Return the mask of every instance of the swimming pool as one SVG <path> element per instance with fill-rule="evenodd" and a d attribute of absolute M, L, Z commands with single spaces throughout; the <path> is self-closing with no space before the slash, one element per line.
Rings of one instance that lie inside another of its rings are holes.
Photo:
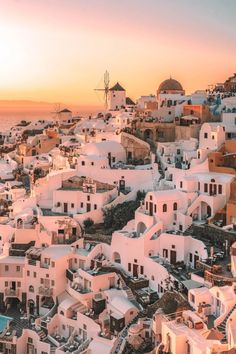
<path fill-rule="evenodd" d="M 1 315 L 0 316 L 0 331 L 3 331 L 7 326 L 9 320 L 10 322 L 13 318 Z"/>

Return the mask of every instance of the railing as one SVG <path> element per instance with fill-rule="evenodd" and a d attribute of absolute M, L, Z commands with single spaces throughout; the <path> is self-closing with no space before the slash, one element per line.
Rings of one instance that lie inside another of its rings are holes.
<path fill-rule="evenodd" d="M 28 264 L 31 265 L 36 266 L 37 262 L 37 261 L 32 259 L 28 259 Z"/>
<path fill-rule="evenodd" d="M 6 288 L 5 291 L 5 295 L 8 296 L 18 296 L 19 294 L 19 289 L 14 289 Z"/>
<path fill-rule="evenodd" d="M 214 283 L 216 281 L 221 281 L 227 283 L 231 283 L 236 282 L 236 278 L 234 277 L 230 277 L 222 275 L 219 275 L 206 270 L 205 269 L 205 274 L 204 276 L 205 280 L 210 281 L 208 282 Z"/>
<path fill-rule="evenodd" d="M 53 294 L 53 290 L 52 288 L 40 287 L 39 288 L 39 294 L 41 295 L 48 296 L 52 296 Z"/>

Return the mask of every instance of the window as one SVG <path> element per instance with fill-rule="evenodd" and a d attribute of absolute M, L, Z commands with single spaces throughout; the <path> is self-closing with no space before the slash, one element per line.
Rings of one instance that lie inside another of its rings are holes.
<path fill-rule="evenodd" d="M 16 271 L 19 272 L 20 270 L 20 266 L 16 266 Z"/>
<path fill-rule="evenodd" d="M 85 161 L 82 161 L 81 164 L 83 167 L 85 165 Z"/>
<path fill-rule="evenodd" d="M 172 249 L 175 249 L 175 245 L 172 245 Z"/>
<path fill-rule="evenodd" d="M 190 301 L 194 303 L 195 303 L 195 296 L 194 295 L 190 293 Z"/>
<path fill-rule="evenodd" d="M 168 258 L 168 250 L 167 249 L 163 249 L 163 256 L 164 258 Z"/>
<path fill-rule="evenodd" d="M 154 211 L 156 214 L 157 210 L 157 207 L 155 203 L 154 207 Z"/>
<path fill-rule="evenodd" d="M 91 162 L 92 167 L 94 164 L 94 162 Z"/>
<path fill-rule="evenodd" d="M 152 195 L 150 195 L 150 200 L 152 200 Z"/>
<path fill-rule="evenodd" d="M 216 139 L 215 138 L 214 134 L 213 136 L 212 134 L 212 140 Z"/>
<path fill-rule="evenodd" d="M 90 201 L 90 196 L 87 196 L 87 201 Z"/>
<path fill-rule="evenodd" d="M 204 133 L 204 138 L 207 139 L 208 137 L 208 133 Z"/>
<path fill-rule="evenodd" d="M 28 338 L 28 343 L 33 343 L 33 339 L 29 337 Z"/>
<path fill-rule="evenodd" d="M 143 274 L 144 272 L 144 267 L 142 266 L 140 266 L 140 273 Z"/>
<path fill-rule="evenodd" d="M 183 186 L 183 182 L 181 180 L 180 182 L 180 188 L 184 187 Z"/>
<path fill-rule="evenodd" d="M 36 278 L 36 272 L 33 273 L 34 278 Z"/>
<path fill-rule="evenodd" d="M 208 184 L 206 183 L 204 183 L 204 192 L 207 193 L 208 191 Z"/>
<path fill-rule="evenodd" d="M 8 287 L 8 283 L 9 282 L 5 281 L 5 287 Z"/>
<path fill-rule="evenodd" d="M 174 211 L 177 210 L 177 205 L 176 201 L 173 205 L 173 209 Z"/>
<path fill-rule="evenodd" d="M 179 155 L 181 153 L 180 149 L 177 149 L 177 154 Z"/>
<path fill-rule="evenodd" d="M 51 280 L 51 285 L 54 286 L 55 285 L 55 281 L 53 280 Z"/>
<path fill-rule="evenodd" d="M 134 263 L 137 263 L 137 259 L 134 259 Z"/>
<path fill-rule="evenodd" d="M 148 202 L 146 202 L 146 209 L 148 209 Z"/>
<path fill-rule="evenodd" d="M 128 271 L 131 272 L 131 263 L 128 263 Z"/>
<path fill-rule="evenodd" d="M 55 267 L 55 262 L 53 260 L 51 263 L 52 268 L 53 267 Z"/>
<path fill-rule="evenodd" d="M 95 203 L 94 205 L 94 210 L 98 209 L 97 208 L 97 205 Z"/>
<path fill-rule="evenodd" d="M 163 204 L 163 212 L 167 212 L 167 204 Z"/>
<path fill-rule="evenodd" d="M 222 194 L 222 185 L 218 185 L 218 193 L 221 194 Z"/>
<path fill-rule="evenodd" d="M 82 201 L 80 205 L 81 207 L 82 209 L 83 207 L 83 203 Z"/>
<path fill-rule="evenodd" d="M 21 287 L 21 281 L 20 283 L 18 280 L 17 285 L 18 288 Z"/>
<path fill-rule="evenodd" d="M 189 261 L 192 262 L 193 258 L 193 257 L 192 253 L 189 253 Z"/>
<path fill-rule="evenodd" d="M 9 266 L 7 265 L 5 265 L 5 270 L 6 272 L 9 271 Z"/>
<path fill-rule="evenodd" d="M 74 203 L 71 203 L 71 208 L 74 208 Z"/>
<path fill-rule="evenodd" d="M 59 202 L 57 202 L 57 207 L 60 207 L 61 205 L 61 203 Z"/>
<path fill-rule="evenodd" d="M 198 189 L 200 192 L 200 182 L 198 182 Z"/>
<path fill-rule="evenodd" d="M 27 270 L 27 276 L 30 276 L 30 272 L 31 271 Z"/>

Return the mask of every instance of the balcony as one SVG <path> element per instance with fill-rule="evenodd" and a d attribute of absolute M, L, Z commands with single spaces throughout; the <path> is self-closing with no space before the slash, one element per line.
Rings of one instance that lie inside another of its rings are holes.
<path fill-rule="evenodd" d="M 19 289 L 17 289 L 5 288 L 5 296 L 15 297 L 19 296 Z"/>
<path fill-rule="evenodd" d="M 53 294 L 53 289 L 51 288 L 47 288 L 42 286 L 40 287 L 39 288 L 39 294 L 41 295 L 48 296 L 52 296 Z"/>
<path fill-rule="evenodd" d="M 76 276 L 76 270 L 70 269 L 66 269 L 66 275 L 67 279 L 71 280 L 69 281 L 74 281 L 74 279 Z"/>

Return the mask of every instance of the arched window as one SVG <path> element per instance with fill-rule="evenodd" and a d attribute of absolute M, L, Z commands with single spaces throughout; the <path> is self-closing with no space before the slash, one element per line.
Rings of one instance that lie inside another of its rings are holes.
<path fill-rule="evenodd" d="M 173 210 L 177 210 L 177 204 L 176 201 L 173 205 Z"/>
<path fill-rule="evenodd" d="M 167 212 L 167 204 L 163 204 L 163 212 Z"/>
<path fill-rule="evenodd" d="M 34 288 L 31 284 L 29 287 L 29 292 L 33 292 L 32 293 L 34 292 Z"/>

